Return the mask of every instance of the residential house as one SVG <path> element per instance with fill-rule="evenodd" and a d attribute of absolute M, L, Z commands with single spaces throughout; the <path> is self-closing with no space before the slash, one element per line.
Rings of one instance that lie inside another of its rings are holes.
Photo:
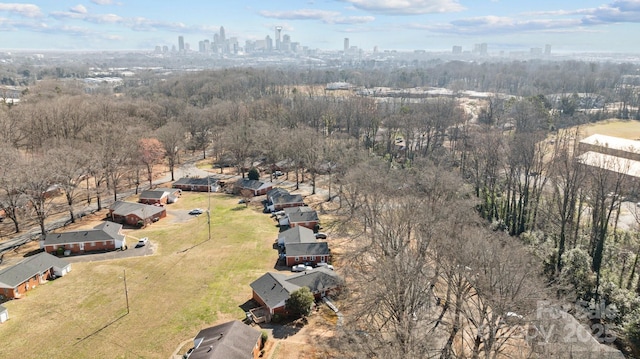
<path fill-rule="evenodd" d="M 9 319 L 8 309 L 1 305 L 0 306 L 0 323 L 3 323 Z"/>
<path fill-rule="evenodd" d="M 281 188 L 274 188 L 266 193 L 267 197 L 267 202 L 266 207 L 269 212 L 273 212 L 282 210 L 286 208 L 304 206 L 305 204 L 303 199 L 301 195 L 297 194 L 293 195 L 286 190 Z"/>
<path fill-rule="evenodd" d="M 285 304 L 291 293 L 302 287 L 308 287 L 316 299 L 323 297 L 339 289 L 342 284 L 342 279 L 333 271 L 329 269 L 320 267 L 315 269 L 287 276 L 280 273 L 266 273 L 250 284 L 253 292 L 253 299 L 261 305 L 265 307 L 271 315 L 276 314 L 287 314 Z"/>
<path fill-rule="evenodd" d="M 122 249 L 126 246 L 125 236 L 122 232 L 122 225 L 114 222 L 106 221 L 91 229 L 74 231 L 61 233 L 51 233 L 47 234 L 44 240 L 40 242 L 40 247 L 44 249 L 47 253 L 55 254 L 61 251 L 69 251 L 74 254 L 97 251 L 106 251 Z"/>
<path fill-rule="evenodd" d="M 71 264 L 46 252 L 41 252 L 26 259 L 10 267 L 0 270 L 0 297 L 11 299 L 16 299 L 20 298 L 28 291 L 56 276 L 60 277 L 66 275 L 71 269 Z"/>
<path fill-rule="evenodd" d="M 178 200 L 181 195 L 182 190 L 178 188 L 157 188 L 150 190 L 146 190 L 141 193 L 139 197 L 139 203 L 147 204 L 152 205 L 164 205 L 174 203 Z"/>
<path fill-rule="evenodd" d="M 260 349 L 262 345 L 262 333 L 250 326 L 244 324 L 236 319 L 219 325 L 203 329 L 194 337 L 194 349 L 188 358 L 193 359 L 212 359 L 216 358 L 233 359 L 247 359 L 251 358 L 256 359 L 260 357 Z"/>
<path fill-rule="evenodd" d="M 181 178 L 173 183 L 172 187 L 180 189 L 184 191 L 211 192 L 217 192 L 220 187 L 217 178 L 210 176 L 202 178 L 192 177 L 185 177 Z"/>
<path fill-rule="evenodd" d="M 279 221 L 280 226 L 288 226 L 292 228 L 298 226 L 302 226 L 313 230 L 317 230 L 319 226 L 319 218 L 317 212 L 309 207 L 303 206 L 299 207 L 292 207 L 283 209 L 285 214 Z"/>
<path fill-rule="evenodd" d="M 316 242 L 314 243 L 290 243 L 285 246 L 285 262 L 287 266 L 292 266 L 303 263 L 311 263 L 315 264 L 320 263 L 326 263 L 330 261 L 331 257 L 330 249 L 327 242 Z"/>
<path fill-rule="evenodd" d="M 109 207 L 109 215 L 112 221 L 119 223 L 125 223 L 134 226 L 139 225 L 137 226 L 146 225 L 155 222 L 162 218 L 166 217 L 166 210 L 164 207 L 121 201 L 117 201 Z"/>
<path fill-rule="evenodd" d="M 317 241 L 314 234 L 312 230 L 302 226 L 298 226 L 296 227 L 290 228 L 278 234 L 278 239 L 277 241 L 279 246 L 284 247 L 288 244 L 297 243 L 314 243 Z"/>
<path fill-rule="evenodd" d="M 239 179 L 236 183 L 236 192 L 238 193 L 242 190 L 247 189 L 251 190 L 254 196 L 266 195 L 273 187 L 273 184 L 270 182 L 264 182 L 256 180 L 251 180 L 247 178 L 242 178 L 244 179 Z"/>

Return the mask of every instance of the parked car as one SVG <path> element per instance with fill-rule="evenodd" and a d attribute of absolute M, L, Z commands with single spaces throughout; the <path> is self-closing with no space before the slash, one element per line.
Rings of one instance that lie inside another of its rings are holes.
<path fill-rule="evenodd" d="M 203 210 L 199 208 L 194 208 L 196 209 L 192 209 L 188 214 L 193 215 L 198 215 L 203 214 L 204 211 Z"/>
<path fill-rule="evenodd" d="M 302 264 L 298 264 L 293 266 L 292 269 L 293 272 L 301 272 L 314 269 L 313 268 L 313 267 Z"/>
<path fill-rule="evenodd" d="M 191 347 L 193 348 L 191 348 L 183 355 L 183 359 L 185 359 L 189 358 L 192 353 L 195 349 L 195 348 Z"/>
<path fill-rule="evenodd" d="M 144 237 L 140 239 L 139 239 L 136 245 L 136 249 L 137 248 L 145 246 L 148 242 L 148 237 Z"/>
<path fill-rule="evenodd" d="M 318 239 L 327 239 L 327 234 L 322 232 L 317 232 L 319 233 L 315 233 L 315 238 Z"/>
<path fill-rule="evenodd" d="M 321 262 L 316 264 L 317 267 L 324 267 L 330 269 L 330 270 L 334 270 L 334 267 L 331 265 L 325 262 Z"/>
<path fill-rule="evenodd" d="M 279 171 L 274 171 L 273 174 L 274 178 L 275 176 L 276 178 L 284 175 L 283 172 Z"/>

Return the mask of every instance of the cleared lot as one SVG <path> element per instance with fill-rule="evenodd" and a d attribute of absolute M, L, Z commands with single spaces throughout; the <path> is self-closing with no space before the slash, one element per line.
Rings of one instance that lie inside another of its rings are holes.
<path fill-rule="evenodd" d="M 137 237 L 148 237 L 155 249 L 154 255 L 88 263 L 74 263 L 72 272 L 68 276 L 41 286 L 32 291 L 23 299 L 2 304 L 10 311 L 11 319 L 0 327 L 4 344 L 0 347 L 0 357 L 24 357 L 27 351 L 30 358 L 167 358 L 179 344 L 202 328 L 222 319 L 242 319 L 245 312 L 238 307 L 251 297 L 249 283 L 266 271 L 274 269 L 275 257 L 271 245 L 278 231 L 270 218 L 251 207 L 237 204 L 237 197 L 212 194 L 211 240 L 208 240 L 207 215 L 183 217 L 179 220 L 162 220 L 145 229 L 128 232 Z M 167 208 L 185 213 L 196 207 L 207 208 L 207 194 L 184 193 L 182 199 Z M 127 310 L 124 282 L 125 270 L 129 301 L 129 314 Z"/>

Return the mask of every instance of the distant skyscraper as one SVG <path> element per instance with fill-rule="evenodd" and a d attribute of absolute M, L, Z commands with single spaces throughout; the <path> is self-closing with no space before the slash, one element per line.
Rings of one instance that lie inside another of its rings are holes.
<path fill-rule="evenodd" d="M 185 48 L 184 42 L 184 38 L 183 36 L 179 36 L 178 39 L 178 49 L 180 52 L 184 52 Z"/>
<path fill-rule="evenodd" d="M 276 50 L 281 50 L 281 38 L 282 26 L 276 26 L 275 29 L 275 36 Z"/>
<path fill-rule="evenodd" d="M 545 47 L 544 54 L 547 56 L 551 55 L 551 46 L 550 44 L 546 44 Z"/>
<path fill-rule="evenodd" d="M 461 54 L 462 52 L 462 46 L 453 46 L 452 51 L 453 54 Z"/>
<path fill-rule="evenodd" d="M 267 35 L 265 39 L 265 48 L 266 52 L 269 52 L 273 51 L 273 43 L 271 37 Z"/>
<path fill-rule="evenodd" d="M 343 50 L 345 53 L 348 52 L 349 48 L 349 38 L 344 38 L 344 43 Z"/>
<path fill-rule="evenodd" d="M 480 46 L 480 54 L 483 55 L 483 56 L 488 54 L 488 47 L 486 43 L 481 43 Z"/>
<path fill-rule="evenodd" d="M 223 26 L 220 27 L 219 35 L 220 33 L 219 38 L 220 42 L 224 43 L 226 39 L 225 32 L 225 30 Z"/>

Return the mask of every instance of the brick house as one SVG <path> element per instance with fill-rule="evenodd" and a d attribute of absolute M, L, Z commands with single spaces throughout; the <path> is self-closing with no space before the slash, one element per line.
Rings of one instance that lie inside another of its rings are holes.
<path fill-rule="evenodd" d="M 292 266 L 303 263 L 311 263 L 315 264 L 320 263 L 328 263 L 331 259 L 331 253 L 327 242 L 317 242 L 313 243 L 290 243 L 285 246 L 285 262 L 287 266 Z"/>
<path fill-rule="evenodd" d="M 252 298 L 260 305 L 266 308 L 271 315 L 276 314 L 288 314 L 285 307 L 286 300 L 289 298 L 291 293 L 304 286 L 308 287 L 317 300 L 339 289 L 342 285 L 343 281 L 334 271 L 326 268 L 317 268 L 312 270 L 299 273 L 287 276 L 279 273 L 268 272 L 250 284 L 253 293 Z"/>
<path fill-rule="evenodd" d="M 270 182 L 264 182 L 256 180 L 251 180 L 247 178 L 239 179 L 236 183 L 236 193 L 240 193 L 240 191 L 244 189 L 248 189 L 252 191 L 254 196 L 266 195 L 270 191 L 273 189 L 273 184 Z"/>
<path fill-rule="evenodd" d="M 181 178 L 173 183 L 172 187 L 186 191 L 209 192 L 216 192 L 219 190 L 219 186 L 218 179 L 214 177 L 211 176 L 202 178 L 192 177 L 185 177 Z"/>
<path fill-rule="evenodd" d="M 66 275 L 71 269 L 71 264 L 59 258 L 45 252 L 41 252 L 22 261 L 10 267 L 0 270 L 0 298 L 17 299 L 22 297 L 27 291 L 32 289 L 52 278 L 54 275 L 60 277 Z"/>
<path fill-rule="evenodd" d="M 291 194 L 286 190 L 280 188 L 276 188 L 271 190 L 266 193 L 267 199 L 266 208 L 271 212 L 279 211 L 285 208 L 304 206 L 305 204 L 303 199 L 300 194 Z"/>
<path fill-rule="evenodd" d="M 164 205 L 174 203 L 178 200 L 181 195 L 182 190 L 177 188 L 155 188 L 157 189 L 143 191 L 140 195 L 138 202 L 140 203 L 152 205 L 157 204 Z"/>
<path fill-rule="evenodd" d="M 133 226 L 147 225 L 157 221 L 162 218 L 166 217 L 166 209 L 162 207 L 137 203 L 121 201 L 117 201 L 109 207 L 109 216 L 113 222 L 127 224 Z"/>
<path fill-rule="evenodd" d="M 299 207 L 292 207 L 283 209 L 285 214 L 279 221 L 280 226 L 288 226 L 292 228 L 298 226 L 302 226 L 310 229 L 316 231 L 319 225 L 319 218 L 317 212 L 309 207 L 303 206 Z"/>
<path fill-rule="evenodd" d="M 122 249 L 126 246 L 125 236 L 122 232 L 122 225 L 114 222 L 106 221 L 91 229 L 59 233 L 51 233 L 47 234 L 44 240 L 40 242 L 40 247 L 48 253 L 55 254 L 62 250 L 68 250 L 74 254 L 97 251 L 106 251 Z"/>
<path fill-rule="evenodd" d="M 262 333 L 254 328 L 244 324 L 236 319 L 219 325 L 203 329 L 194 337 L 194 349 L 189 358 L 194 359 L 214 358 L 235 359 L 246 359 L 250 358 L 257 359 L 260 357 L 260 352 L 262 345 Z"/>

